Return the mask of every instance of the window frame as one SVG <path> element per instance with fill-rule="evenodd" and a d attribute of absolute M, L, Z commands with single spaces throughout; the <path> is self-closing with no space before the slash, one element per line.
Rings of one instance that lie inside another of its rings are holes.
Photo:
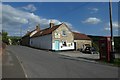
<path fill-rule="evenodd" d="M 67 36 L 67 34 L 66 30 L 62 30 L 62 36 Z"/>

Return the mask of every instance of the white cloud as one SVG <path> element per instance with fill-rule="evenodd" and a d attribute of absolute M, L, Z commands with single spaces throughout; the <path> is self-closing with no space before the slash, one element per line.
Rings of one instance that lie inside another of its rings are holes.
<path fill-rule="evenodd" d="M 119 26 L 117 21 L 116 21 L 112 23 L 113 29 L 116 31 L 118 31 L 118 28 L 120 28 L 120 26 Z M 110 23 L 107 23 L 104 29 L 104 30 L 109 31 L 110 31 Z"/>
<path fill-rule="evenodd" d="M 51 19 L 50 21 L 49 19 L 49 24 L 52 20 L 53 23 L 57 25 L 57 24 L 61 24 L 63 22 L 59 22 L 61 21 L 55 19 Z"/>
<path fill-rule="evenodd" d="M 40 24 L 40 28 L 42 29 L 48 27 L 49 25 L 49 23 L 51 19 L 42 18 L 37 15 L 36 15 L 33 13 L 28 12 L 17 9 L 9 5 L 2 4 L 2 17 L 0 17 L 0 20 L 2 20 L 2 23 L 3 29 L 7 31 L 7 33 L 8 31 L 10 35 L 16 35 L 18 36 L 20 32 L 21 27 L 22 29 L 22 34 L 24 34 L 29 30 L 33 30 L 37 24 Z M 58 21 L 60 20 L 52 19 L 53 20 L 55 24 L 59 24 L 62 22 Z M 72 26 L 71 24 L 67 22 L 67 25 L 72 27 Z"/>
<path fill-rule="evenodd" d="M 97 8 L 92 8 L 92 10 L 96 11 L 100 10 Z"/>
<path fill-rule="evenodd" d="M 96 13 L 100 10 L 97 8 L 87 8 L 92 11 L 90 12 L 92 13 Z"/>
<path fill-rule="evenodd" d="M 107 27 L 103 29 L 108 30 L 110 31 L 110 29 L 111 28 Z"/>
<path fill-rule="evenodd" d="M 25 25 L 29 23 L 31 26 L 35 26 L 36 24 L 40 22 L 40 17 L 36 15 L 33 13 L 26 12 L 21 10 L 16 10 L 18 9 L 11 7 L 13 6 L 8 5 L 4 5 L 3 3 L 2 8 L 2 19 L 3 29 L 7 30 L 8 32 L 12 32 L 13 29 L 15 31 L 16 30 L 15 34 L 18 30 L 19 29 L 21 29 L 18 27 Z"/>
<path fill-rule="evenodd" d="M 81 33 L 83 33 L 77 30 L 72 30 L 74 32 Z"/>
<path fill-rule="evenodd" d="M 114 31 L 118 32 L 120 30 L 117 29 Z"/>
<path fill-rule="evenodd" d="M 38 9 L 32 4 L 30 4 L 21 8 L 23 8 L 23 9 L 34 12 L 35 11 Z"/>
<path fill-rule="evenodd" d="M 118 24 L 117 20 L 116 22 L 113 22 L 112 24 L 113 28 L 117 28 L 120 27 Z M 110 27 L 110 22 L 109 25 Z"/>
<path fill-rule="evenodd" d="M 79 32 L 81 31 L 76 30 L 71 23 L 65 22 L 64 22 L 71 30 L 72 31 L 81 33 Z"/>
<path fill-rule="evenodd" d="M 73 29 L 72 24 L 67 22 L 63 22 L 71 29 Z"/>
<path fill-rule="evenodd" d="M 81 21 L 84 23 L 95 24 L 101 23 L 100 22 L 102 21 L 98 18 L 94 17 L 89 17 L 91 18 L 87 18 L 85 21 Z"/>

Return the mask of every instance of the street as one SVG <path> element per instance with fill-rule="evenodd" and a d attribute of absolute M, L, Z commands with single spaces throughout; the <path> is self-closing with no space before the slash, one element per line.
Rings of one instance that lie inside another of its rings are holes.
<path fill-rule="evenodd" d="M 12 54 L 12 52 L 7 50 L 6 49 L 6 53 L 5 51 L 4 54 L 2 56 L 2 78 L 26 78 L 25 75 L 23 68 L 21 64 L 16 55 Z"/>
<path fill-rule="evenodd" d="M 118 78 L 118 68 L 116 67 L 106 65 L 102 64 L 87 62 L 80 60 L 76 60 L 72 59 L 69 57 L 63 56 L 54 52 L 44 50 L 40 50 L 27 47 L 23 46 L 7 46 L 6 51 L 6 53 L 10 53 L 6 56 L 11 56 L 11 58 L 15 58 L 16 59 L 13 59 L 16 65 L 16 67 L 17 69 L 11 72 L 9 69 L 7 73 L 6 72 L 8 67 L 12 65 L 12 64 L 6 67 L 3 66 L 3 77 L 10 77 L 10 74 L 8 73 L 12 73 L 12 77 L 16 77 L 16 75 L 18 79 L 19 77 L 36 78 Z M 9 76 L 6 75 L 9 74 Z M 7 59 L 10 60 L 12 59 Z M 19 69 L 18 71 L 16 70 Z M 10 62 L 9 60 L 8 62 Z M 16 58 L 15 57 L 16 55 Z M 4 65 L 4 62 L 3 63 Z M 16 71 L 18 72 L 15 72 Z"/>

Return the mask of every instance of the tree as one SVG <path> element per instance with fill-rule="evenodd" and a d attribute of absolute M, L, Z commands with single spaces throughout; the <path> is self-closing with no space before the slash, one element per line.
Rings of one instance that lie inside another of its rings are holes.
<path fill-rule="evenodd" d="M 9 36 L 9 38 L 12 42 L 12 45 L 19 45 L 20 43 L 20 41 L 21 37 L 15 36 Z"/>
<path fill-rule="evenodd" d="M 2 33 L 0 31 L 0 41 L 2 41 Z"/>
<path fill-rule="evenodd" d="M 9 44 L 8 37 L 8 33 L 3 30 L 2 33 L 2 42 L 3 42 L 7 44 Z"/>
<path fill-rule="evenodd" d="M 114 40 L 115 44 L 114 48 L 115 46 L 115 51 L 119 53 L 120 53 L 120 37 L 115 37 Z"/>

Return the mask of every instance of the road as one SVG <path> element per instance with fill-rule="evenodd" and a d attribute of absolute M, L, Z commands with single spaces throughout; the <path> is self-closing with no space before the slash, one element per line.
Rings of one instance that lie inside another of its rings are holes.
<path fill-rule="evenodd" d="M 13 54 L 10 50 L 7 50 L 3 53 L 2 58 L 2 78 L 26 78 L 25 73 L 22 66 L 20 61 L 18 60 L 17 56 Z"/>
<path fill-rule="evenodd" d="M 12 57 L 14 56 L 15 58 L 15 56 L 19 59 L 16 61 L 20 62 L 20 64 L 16 64 L 18 68 L 16 69 L 20 69 L 21 72 L 19 72 L 25 74 L 23 75 L 22 76 L 26 75 L 25 76 L 25 77 L 30 78 L 117 78 L 118 76 L 118 68 L 116 67 L 106 65 L 102 64 L 88 62 L 81 60 L 75 60 L 71 58 L 66 57 L 56 53 L 56 52 L 47 51 L 35 49 L 23 46 L 7 46 L 7 51 Z M 21 74 L 12 73 L 12 74 L 21 75 Z M 10 70 L 8 73 L 10 72 L 11 74 Z M 19 66 L 21 67 L 18 67 Z"/>

